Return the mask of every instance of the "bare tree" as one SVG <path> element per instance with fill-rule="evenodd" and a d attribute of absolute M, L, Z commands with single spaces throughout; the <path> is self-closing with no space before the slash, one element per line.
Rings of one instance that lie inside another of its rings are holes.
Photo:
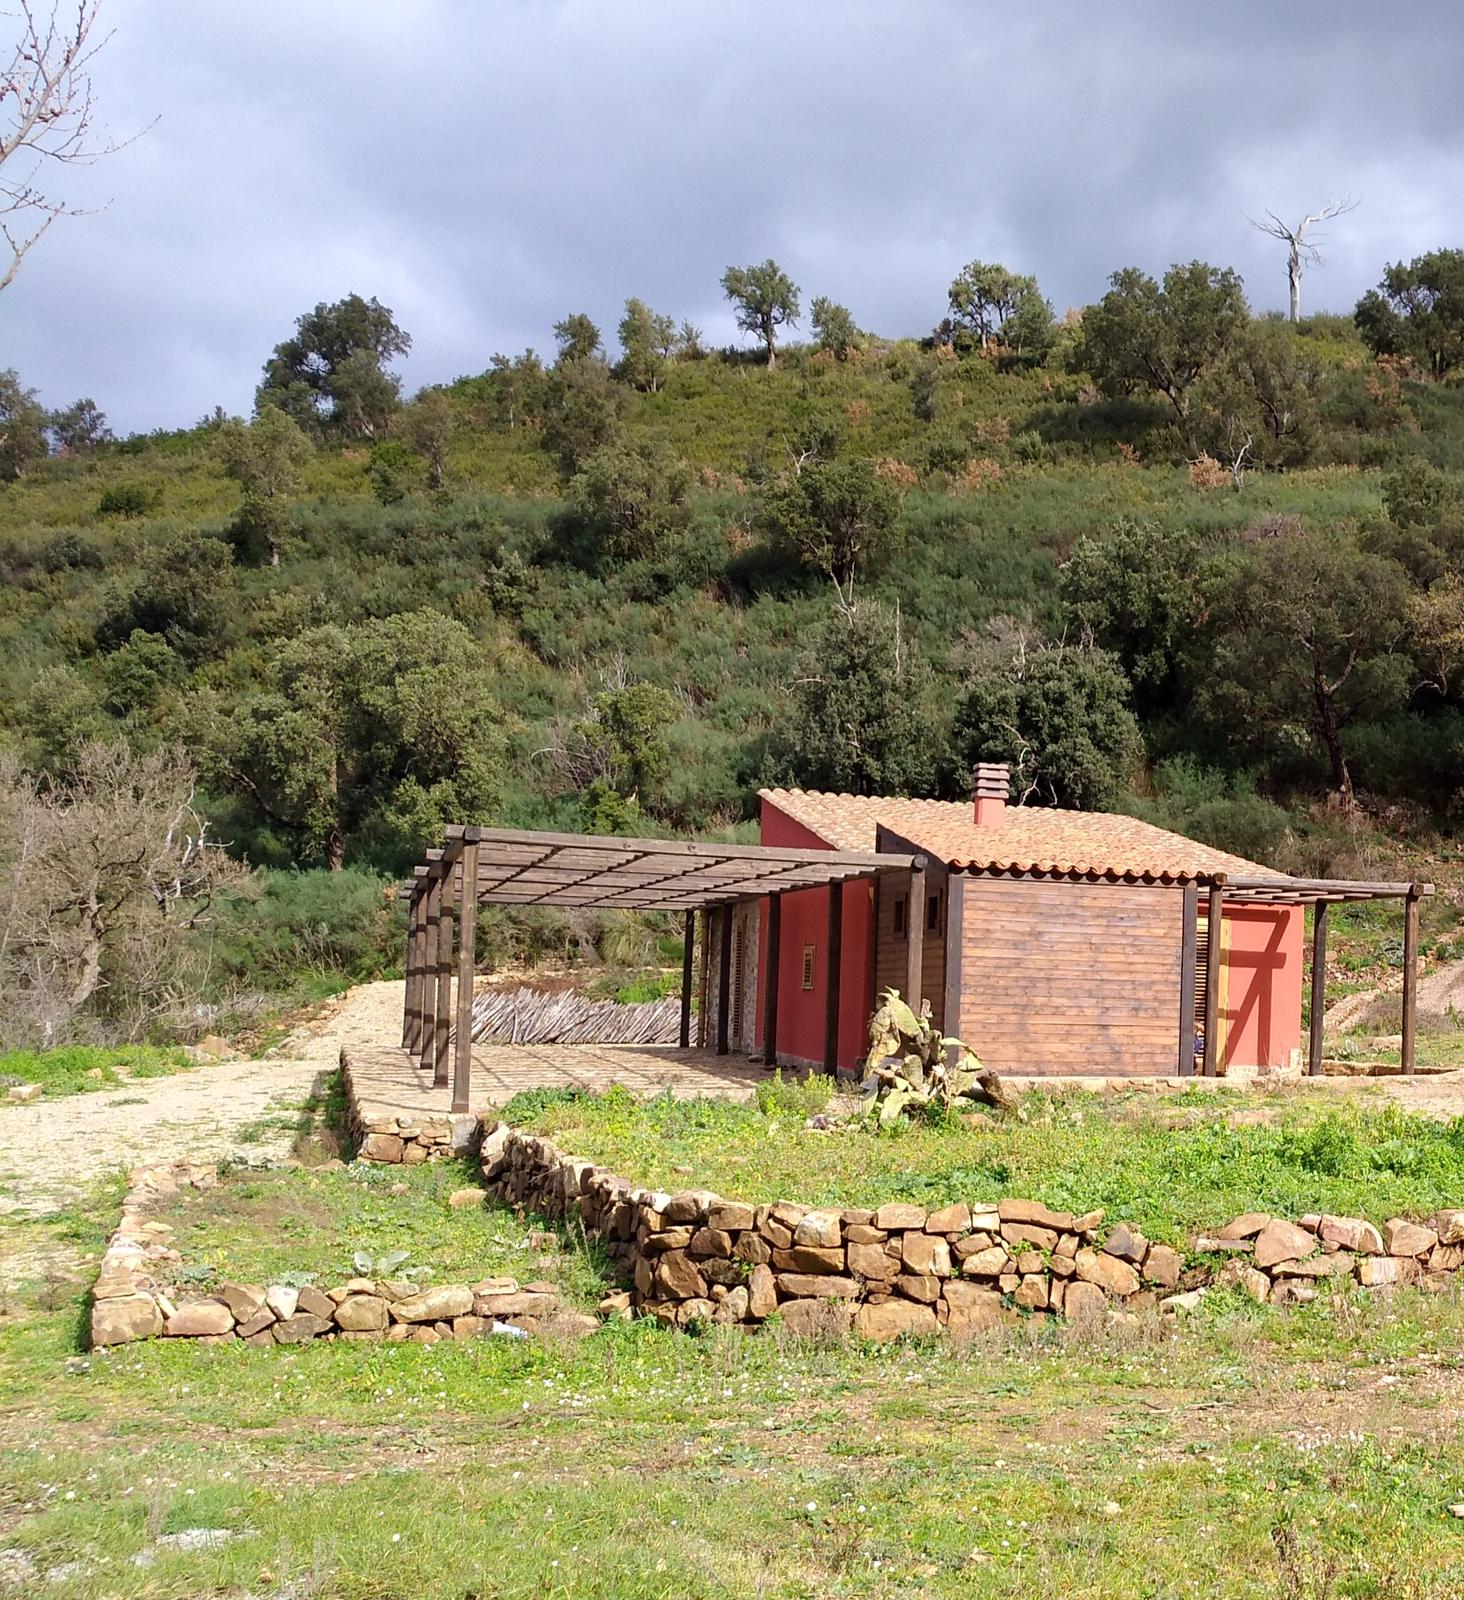
<path fill-rule="evenodd" d="M 83 214 L 81 209 L 46 191 L 47 174 L 52 168 L 89 165 L 123 147 L 97 129 L 90 66 L 111 35 L 96 32 L 102 0 L 53 0 L 49 8 L 27 0 L 16 0 L 16 9 L 4 15 L 19 28 L 10 58 L 0 71 L 0 234 L 11 255 L 7 266 L 0 251 L 0 290 L 13 281 L 25 256 L 58 217 Z"/>
<path fill-rule="evenodd" d="M 1254 228 L 1288 245 L 1289 320 L 1295 322 L 1300 318 L 1301 286 L 1304 268 L 1324 266 L 1324 259 L 1318 248 L 1322 236 L 1313 232 L 1317 225 L 1354 211 L 1360 202 L 1350 197 L 1325 202 L 1318 212 L 1306 214 L 1296 226 L 1285 225 L 1271 210 L 1266 212 L 1267 222 L 1248 218 Z"/>
<path fill-rule="evenodd" d="M 209 838 L 206 824 L 193 809 L 193 772 L 181 755 L 167 751 L 135 756 L 122 745 L 90 745 L 81 750 L 71 777 L 47 781 L 23 770 L 9 757 L 0 757 L 0 1041 L 50 1046 L 78 1036 L 138 1038 L 156 1021 L 183 1023 L 200 998 L 207 967 L 207 942 L 201 935 L 218 894 L 247 891 L 247 872 Z"/>

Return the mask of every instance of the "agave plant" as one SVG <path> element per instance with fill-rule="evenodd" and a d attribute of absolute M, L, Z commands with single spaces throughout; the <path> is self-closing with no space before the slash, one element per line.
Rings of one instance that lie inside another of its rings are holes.
<path fill-rule="evenodd" d="M 977 1055 L 958 1039 L 942 1034 L 933 1024 L 928 1001 L 923 1002 L 918 1016 L 895 988 L 885 990 L 870 1023 L 870 1043 L 861 1090 L 868 1111 L 876 1115 L 881 1125 L 890 1125 L 909 1109 L 936 1106 L 943 1110 L 985 1104 L 1007 1110 L 1015 1109 L 1016 1098 L 994 1071 L 984 1068 Z"/>
<path fill-rule="evenodd" d="M 353 1264 L 361 1276 L 384 1276 L 407 1260 L 410 1253 L 404 1250 L 394 1250 L 377 1257 L 364 1250 L 359 1250 L 354 1253 Z"/>

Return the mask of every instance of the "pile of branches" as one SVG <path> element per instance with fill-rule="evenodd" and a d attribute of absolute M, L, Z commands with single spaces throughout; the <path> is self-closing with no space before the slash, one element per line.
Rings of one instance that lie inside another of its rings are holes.
<path fill-rule="evenodd" d="M 894 988 L 885 990 L 870 1025 L 870 1043 L 861 1090 L 867 1111 L 886 1127 L 911 1110 L 958 1110 L 986 1107 L 1015 1112 L 1018 1096 L 961 1041 L 934 1028 L 928 1000 L 923 1002 L 918 1016 Z"/>

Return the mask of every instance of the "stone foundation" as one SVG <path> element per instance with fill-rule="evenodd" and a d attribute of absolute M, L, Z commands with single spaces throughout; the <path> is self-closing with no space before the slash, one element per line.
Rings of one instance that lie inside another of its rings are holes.
<path fill-rule="evenodd" d="M 217 1342 L 241 1340 L 250 1345 L 298 1344 L 315 1339 L 409 1341 L 422 1344 L 494 1333 L 533 1334 L 549 1316 L 583 1333 L 595 1320 L 560 1311 L 558 1287 L 545 1281 L 521 1285 L 511 1278 L 493 1277 L 470 1284 L 420 1286 L 407 1280 L 353 1279 L 331 1289 L 226 1282 L 208 1297 L 184 1298 L 157 1281 L 156 1273 L 183 1260 L 169 1242 L 172 1228 L 146 1215 L 156 1202 L 189 1187 L 205 1191 L 218 1181 L 213 1168 L 182 1163 L 135 1170 L 120 1221 L 108 1244 L 94 1290 L 89 1340 L 95 1349 L 163 1335 Z"/>
<path fill-rule="evenodd" d="M 476 1147 L 482 1119 L 476 1114 L 404 1113 L 395 1107 L 376 1103 L 360 1094 L 353 1074 L 343 1056 L 343 1075 L 346 1092 L 346 1123 L 356 1159 L 385 1164 L 417 1164 L 454 1155 L 470 1155 Z"/>
<path fill-rule="evenodd" d="M 1233 1284 L 1256 1299 L 1288 1304 L 1314 1299 L 1325 1284 L 1441 1286 L 1464 1262 L 1464 1210 L 1443 1212 L 1426 1225 L 1395 1218 L 1380 1230 L 1361 1220 L 1314 1215 L 1293 1223 L 1258 1213 L 1235 1219 L 1213 1237 L 1195 1241 L 1197 1261 L 1121 1222 L 1105 1228 L 1103 1211 L 1074 1215 L 1025 1200 L 957 1201 L 934 1210 L 899 1202 L 873 1209 L 814 1209 L 786 1202 L 756 1206 L 704 1191 L 656 1192 L 556 1149 L 549 1140 L 499 1124 L 483 1132 L 482 1173 L 490 1189 L 506 1201 L 557 1219 L 577 1220 L 606 1246 L 625 1288 L 602 1305 L 602 1312 L 651 1315 L 678 1327 L 706 1321 L 756 1327 L 774 1316 L 795 1333 L 846 1333 L 877 1340 L 944 1330 L 959 1336 L 1014 1320 L 1023 1312 L 1087 1321 L 1124 1311 L 1191 1309 L 1212 1283 Z"/>

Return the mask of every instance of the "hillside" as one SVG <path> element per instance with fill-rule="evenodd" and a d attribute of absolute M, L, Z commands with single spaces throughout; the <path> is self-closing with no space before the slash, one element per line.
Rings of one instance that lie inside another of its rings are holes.
<path fill-rule="evenodd" d="M 1375 873 L 1401 854 L 1449 870 L 1464 772 L 1459 690 L 1464 396 L 1401 362 L 1376 359 L 1347 321 L 1321 317 L 1295 327 L 1260 321 L 1245 335 L 1289 364 L 1306 423 L 1227 461 L 1238 409 L 1218 380 L 1183 428 L 1160 394 L 1104 394 L 1065 324 L 1042 359 L 864 336 L 842 354 L 796 345 L 772 369 L 738 351 L 665 358 L 640 386 L 590 353 L 507 363 L 425 395 L 363 436 L 308 428 L 279 493 L 264 502 L 236 453 L 257 431 L 216 417 L 185 433 L 132 438 L 34 462 L 0 490 L 0 651 L 8 681 L 0 738 L 29 769 L 64 772 L 83 740 L 123 735 L 138 750 L 179 743 L 200 772 L 200 809 L 253 867 L 400 871 L 447 817 L 648 832 L 749 830 L 761 782 L 959 795 L 973 758 L 1010 759 L 1033 800 L 1126 808 L 1290 870 Z M 372 965 L 375 888 L 339 885 L 320 925 L 351 927 L 323 965 Z M 238 966 L 297 963 L 301 904 L 265 897 L 271 933 L 250 932 Z M 498 920 L 501 953 L 574 947 L 584 931 Z"/>

